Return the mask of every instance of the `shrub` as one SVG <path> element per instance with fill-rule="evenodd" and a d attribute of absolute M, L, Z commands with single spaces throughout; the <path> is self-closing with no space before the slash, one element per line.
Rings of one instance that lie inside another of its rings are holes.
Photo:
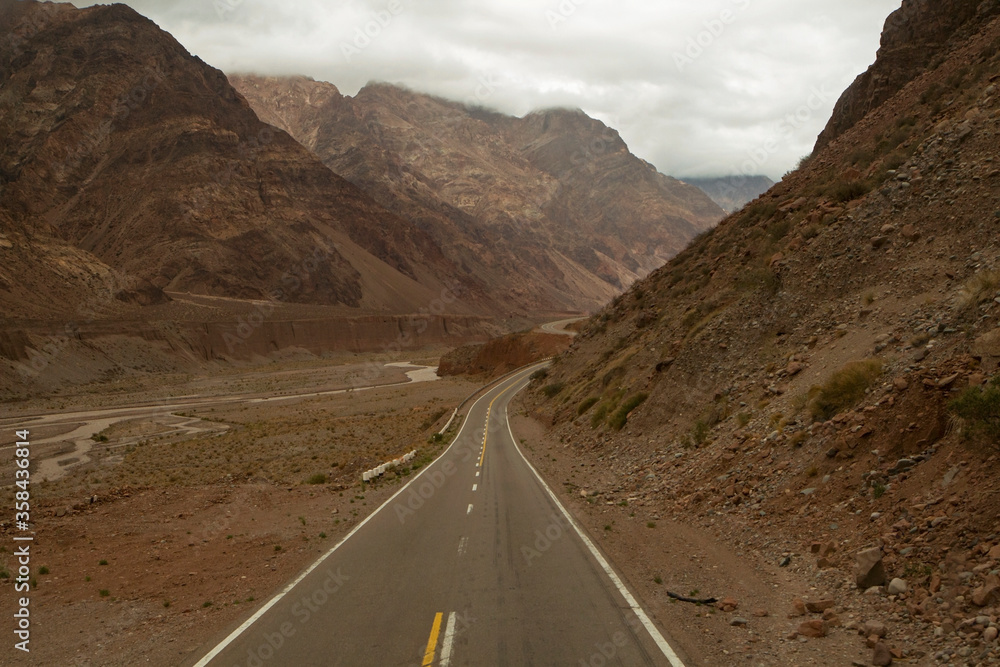
<path fill-rule="evenodd" d="M 971 309 L 986 301 L 992 299 L 1000 289 L 1000 271 L 984 271 L 978 273 L 965 283 L 959 294 L 959 304 L 962 309 Z"/>
<path fill-rule="evenodd" d="M 546 386 L 542 388 L 542 392 L 547 398 L 551 398 L 558 394 L 564 388 L 564 384 L 560 382 L 561 383 L 553 383 Z"/>
<path fill-rule="evenodd" d="M 323 484 L 327 482 L 327 475 L 323 473 L 316 473 L 308 478 L 306 481 L 307 484 L 314 485 Z"/>
<path fill-rule="evenodd" d="M 741 275 L 738 279 L 737 284 L 738 288 L 745 291 L 759 291 L 771 295 L 777 294 L 781 287 L 781 277 L 768 267 L 761 267 Z"/>
<path fill-rule="evenodd" d="M 849 202 L 868 194 L 869 190 L 869 186 L 862 181 L 855 180 L 849 181 L 841 181 L 834 184 L 827 193 L 834 200 L 841 203 Z"/>
<path fill-rule="evenodd" d="M 611 406 L 606 403 L 602 403 L 591 416 L 591 428 L 597 428 L 604 421 L 607 415 L 611 411 Z"/>
<path fill-rule="evenodd" d="M 638 393 L 628 398 L 611 416 L 608 421 L 609 426 L 616 430 L 621 430 L 627 422 L 628 415 L 648 398 L 648 394 L 644 393 Z"/>
<path fill-rule="evenodd" d="M 844 410 L 850 408 L 864 398 L 866 392 L 881 375 L 883 369 L 882 362 L 876 358 L 849 363 L 832 375 L 822 386 L 814 387 L 810 392 L 810 412 L 816 420 L 827 420 Z"/>
<path fill-rule="evenodd" d="M 530 379 L 531 381 L 547 379 L 548 375 L 548 370 L 544 368 L 538 370 L 531 374 Z"/>
<path fill-rule="evenodd" d="M 582 415 L 588 411 L 593 406 L 598 403 L 599 399 L 596 397 L 589 397 L 580 403 L 577 408 L 577 414 Z"/>
<path fill-rule="evenodd" d="M 786 219 L 776 222 L 767 228 L 767 232 L 768 236 L 772 243 L 777 243 L 787 236 L 792 226 L 790 220 Z"/>
<path fill-rule="evenodd" d="M 965 422 L 966 433 L 973 433 L 982 432 L 995 440 L 1000 439 L 1000 376 L 996 376 L 987 387 L 971 387 L 967 389 L 957 398 L 952 401 L 949 406 L 954 414 Z"/>
<path fill-rule="evenodd" d="M 706 442 L 711 431 L 711 426 L 706 421 L 698 420 L 695 424 L 692 430 L 692 438 L 695 445 L 700 447 L 702 445 Z"/>
<path fill-rule="evenodd" d="M 927 88 L 921 96 L 920 101 L 923 104 L 927 104 L 938 99 L 941 95 L 943 91 L 940 83 L 934 82 Z"/>
<path fill-rule="evenodd" d="M 102 597 L 107 597 L 110 595 L 110 591 L 107 589 L 100 589 L 98 594 Z"/>
<path fill-rule="evenodd" d="M 607 387 L 617 378 L 622 376 L 626 373 L 624 366 L 617 366 L 606 372 L 602 377 L 601 382 L 603 387 Z"/>

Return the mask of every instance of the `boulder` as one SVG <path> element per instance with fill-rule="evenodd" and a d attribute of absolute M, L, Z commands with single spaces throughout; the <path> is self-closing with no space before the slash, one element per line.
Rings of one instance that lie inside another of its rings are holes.
<path fill-rule="evenodd" d="M 720 600 L 715 604 L 717 608 L 724 612 L 730 612 L 735 611 L 738 607 L 738 601 L 731 597 L 727 597 Z"/>
<path fill-rule="evenodd" d="M 836 604 L 834 600 L 826 599 L 827 600 L 813 601 L 809 601 L 805 603 L 805 606 L 808 611 L 812 613 L 822 613 L 827 610 L 832 608 Z"/>
<path fill-rule="evenodd" d="M 880 638 L 884 638 L 887 634 L 887 628 L 885 624 L 879 621 L 870 620 L 866 622 L 859 632 L 865 636 L 874 636 Z"/>
<path fill-rule="evenodd" d="M 912 224 L 907 224 L 902 227 L 901 233 L 904 239 L 910 242 L 914 242 L 920 239 L 921 235 Z"/>
<path fill-rule="evenodd" d="M 856 554 L 855 581 L 859 589 L 866 590 L 872 587 L 885 585 L 887 577 L 883 562 L 883 553 L 880 547 L 873 548 L 864 550 Z"/>
<path fill-rule="evenodd" d="M 908 591 L 908 585 L 904 580 L 899 578 L 894 578 L 889 584 L 887 590 L 888 594 L 893 595 L 899 595 Z"/>
<path fill-rule="evenodd" d="M 893 661 L 893 657 L 887 645 L 883 642 L 879 642 L 874 646 L 872 661 L 872 665 L 882 667 L 892 665 Z"/>
<path fill-rule="evenodd" d="M 996 371 L 1000 362 L 1000 327 L 977 338 L 973 343 L 971 353 L 981 361 L 981 370 L 986 373 L 991 374 Z"/>
<path fill-rule="evenodd" d="M 806 615 L 806 609 L 805 602 L 799 598 L 795 598 L 792 602 L 792 611 L 789 615 L 789 617 L 798 617 Z"/>
<path fill-rule="evenodd" d="M 799 635 L 810 638 L 821 638 L 827 635 L 828 626 L 825 621 L 817 619 L 818 620 L 812 620 L 801 623 L 797 631 Z"/>
<path fill-rule="evenodd" d="M 1000 578 L 996 575 L 988 575 L 983 585 L 975 589 L 972 593 L 972 600 L 974 604 L 980 607 L 991 606 L 989 605 L 1000 604 Z"/>

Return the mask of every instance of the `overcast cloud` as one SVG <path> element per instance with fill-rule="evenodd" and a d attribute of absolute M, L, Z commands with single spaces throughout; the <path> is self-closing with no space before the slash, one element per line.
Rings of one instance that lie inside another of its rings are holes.
<path fill-rule="evenodd" d="M 518 115 L 549 106 L 578 107 L 619 131 L 632 150 L 670 176 L 711 176 L 738 173 L 765 173 L 776 180 L 810 151 L 841 92 L 873 62 L 885 18 L 901 4 L 898 0 L 583 0 L 126 0 L 127 4 L 155 21 L 197 56 L 228 73 L 302 74 L 333 83 L 348 96 L 372 80 L 384 81 Z"/>

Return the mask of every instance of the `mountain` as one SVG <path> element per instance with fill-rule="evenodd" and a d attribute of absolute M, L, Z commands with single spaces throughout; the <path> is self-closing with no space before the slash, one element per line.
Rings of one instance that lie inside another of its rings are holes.
<path fill-rule="evenodd" d="M 368 84 L 354 98 L 342 95 L 333 85 L 301 77 L 271 78 L 246 75 L 229 78 L 263 119 L 285 130 L 320 157 L 327 166 L 367 192 L 382 205 L 430 235 L 453 262 L 467 269 L 514 308 L 533 310 L 587 310 L 597 308 L 634 281 L 658 267 L 722 217 L 722 211 L 699 190 L 657 172 L 655 168 L 631 154 L 617 132 L 578 110 L 553 109 L 515 118 L 481 108 L 474 108 L 385 84 Z"/>
<path fill-rule="evenodd" d="M 967 0 L 940 0 L 934 3 L 923 0 L 904 0 L 900 9 L 890 15 L 886 21 L 875 63 L 864 73 L 860 75 L 838 100 L 831 118 L 816 142 L 816 149 L 821 149 L 852 127 L 867 114 L 895 95 L 909 83 L 926 71 L 937 69 L 948 55 L 952 45 L 969 38 L 988 20 L 1000 13 L 1000 6 L 995 2 L 971 2 Z"/>
<path fill-rule="evenodd" d="M 525 405 L 550 426 L 551 456 L 569 456 L 574 474 L 568 502 L 599 525 L 629 526 L 629 511 L 700 530 L 683 538 L 688 551 L 709 533 L 725 554 L 769 575 L 746 584 L 747 592 L 786 572 L 785 607 L 797 590 L 828 596 L 849 616 L 894 623 L 886 642 L 916 661 L 947 646 L 972 656 L 975 639 L 952 632 L 954 619 L 975 617 L 999 603 L 996 574 L 1000 419 L 1000 208 L 1000 26 L 995 3 L 967 2 L 907 3 L 886 22 L 883 46 L 867 80 L 848 89 L 814 155 L 759 199 L 730 217 L 590 319 L 572 345 L 534 385 Z M 632 581 L 649 581 L 656 572 L 672 573 L 675 564 L 648 551 L 627 551 L 611 533 L 603 543 L 612 558 L 641 559 L 623 568 Z M 731 579 L 722 556 L 697 561 L 700 589 L 730 591 Z M 933 54 L 922 70 L 902 55 L 907 46 L 933 43 Z M 802 663 L 774 642 L 774 664 Z M 901 596 L 883 588 L 894 577 L 904 579 L 909 592 Z M 639 584 L 640 593 L 662 601 L 664 588 Z M 806 617 L 773 632 L 775 637 L 793 632 Z M 724 575 L 709 582 L 700 576 L 717 566 Z M 732 659 L 713 654 L 705 662 L 727 664 Z"/>
<path fill-rule="evenodd" d="M 221 73 L 192 55 L 156 25 L 122 4 L 76 9 L 73 5 L 0 0 L 0 187 L 0 392 L 45 391 L 152 367 L 176 370 L 205 360 L 270 354 L 288 347 L 320 353 L 333 349 L 380 350 L 393 343 L 468 342 L 505 328 L 495 315 L 499 301 L 465 270 L 446 257 L 433 237 L 390 211 L 331 170 L 286 133 L 262 122 Z"/>
<path fill-rule="evenodd" d="M 309 257 L 322 258 L 295 288 L 283 290 L 283 300 L 394 312 L 413 312 L 461 274 L 426 234 L 392 214 L 326 167 L 288 135 L 261 122 L 220 72 L 187 53 L 173 38 L 123 4 L 85 9 L 3 0 L 1 16 L 3 31 L 14 36 L 0 50 L 0 202 L 4 232 L 21 257 L 49 255 L 34 273 L 44 277 L 43 266 L 64 263 L 63 272 L 89 274 L 113 271 L 127 276 L 160 299 L 162 290 L 228 297 L 266 299 L 279 287 L 286 272 Z M 11 272 L 1 278 L 13 289 L 0 294 L 8 313 L 19 308 L 18 281 Z M 65 289 L 34 283 L 31 292 Z"/>
<path fill-rule="evenodd" d="M 705 193 L 728 214 L 734 213 L 772 187 L 775 183 L 769 177 L 761 175 L 753 176 L 736 175 L 714 178 L 682 178 L 683 181 L 700 189 Z"/>

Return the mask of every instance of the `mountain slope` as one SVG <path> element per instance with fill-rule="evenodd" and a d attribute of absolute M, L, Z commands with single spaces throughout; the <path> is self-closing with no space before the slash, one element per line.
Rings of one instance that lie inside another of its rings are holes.
<path fill-rule="evenodd" d="M 1000 343 L 1000 175 L 995 148 L 1000 144 L 1000 19 L 981 16 L 943 46 L 941 64 L 916 76 L 763 196 L 726 220 L 594 317 L 532 392 L 526 404 L 551 425 L 552 449 L 569 452 L 577 475 L 566 501 L 589 513 L 577 490 L 600 496 L 599 524 L 629 521 L 628 511 L 704 528 L 768 576 L 796 576 L 813 596 L 834 599 L 840 616 L 893 623 L 886 641 L 914 661 L 946 649 L 952 654 L 980 656 L 979 634 L 954 631 L 966 619 L 996 612 L 996 554 L 1000 499 L 996 494 Z M 693 574 L 654 557 L 625 570 L 637 581 L 665 571 L 678 582 Z M 858 552 L 881 557 L 887 579 L 855 580 Z M 803 660 L 773 642 L 767 648 L 781 652 L 776 664 L 800 664 Z M 896 576 L 907 580 L 908 593 L 889 595 L 883 586 Z M 794 633 L 804 619 L 774 624 L 774 638 Z M 662 590 L 650 585 L 645 593 L 661 601 Z M 728 591 L 729 583 L 717 577 L 711 586 Z"/>
<path fill-rule="evenodd" d="M 616 132 L 578 111 L 553 110 L 534 113 L 518 119 L 382 84 L 367 85 L 353 98 L 342 96 L 333 85 L 301 78 L 229 77 L 262 118 L 288 131 L 338 173 L 365 190 L 386 207 L 432 235 L 448 257 L 500 291 L 516 306 L 537 309 L 592 309 L 678 252 L 687 242 L 720 218 L 722 213 L 702 192 L 663 175 L 631 154 Z"/>
<path fill-rule="evenodd" d="M 152 300 L 163 299 L 162 290 L 234 297 L 335 305 L 393 312 L 414 312 L 437 296 L 447 280 L 463 275 L 428 236 L 384 209 L 351 184 L 334 174 L 285 133 L 261 122 L 220 72 L 191 56 L 170 36 L 123 4 L 77 10 L 70 6 L 3 0 L 0 12 L 3 32 L 13 37 L 0 45 L 0 205 L 4 233 L 20 257 L 54 254 L 68 259 L 70 273 L 117 273 L 142 286 Z M 37 308 L 17 294 L 19 281 L 9 265 L 1 280 L 12 289 L 0 293 L 9 314 Z M 41 294 L 53 295 L 53 307 L 75 303 L 60 284 L 40 285 L 45 272 L 38 267 L 35 280 Z M 309 270 L 292 281 L 286 273 L 313 257 Z M 41 265 L 54 273 L 62 260 L 53 257 Z"/>

